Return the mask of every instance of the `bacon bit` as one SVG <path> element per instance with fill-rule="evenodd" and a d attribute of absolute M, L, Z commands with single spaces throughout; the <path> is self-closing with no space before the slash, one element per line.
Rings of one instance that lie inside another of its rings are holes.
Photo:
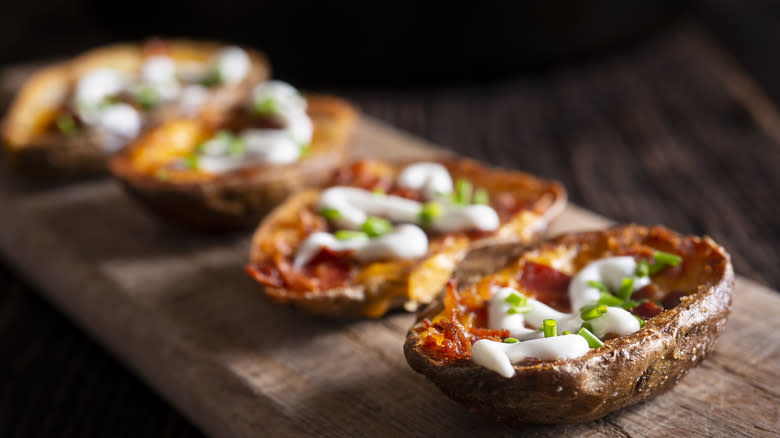
<path fill-rule="evenodd" d="M 257 281 L 265 286 L 278 287 L 284 286 L 282 280 L 279 276 L 279 272 L 273 266 L 265 264 L 264 265 L 254 264 L 249 264 L 245 266 L 245 271 Z"/>
<path fill-rule="evenodd" d="M 396 186 L 387 192 L 391 195 L 397 196 L 416 201 L 421 202 L 423 201 L 423 196 L 420 191 L 404 187 Z"/>
<path fill-rule="evenodd" d="M 629 310 L 631 313 L 645 320 L 649 319 L 663 312 L 663 308 L 652 301 L 646 301 L 641 304 Z"/>
<path fill-rule="evenodd" d="M 666 295 L 661 302 L 664 309 L 670 309 L 680 304 L 682 296 L 683 298 L 686 294 L 679 290 L 673 290 Z"/>
<path fill-rule="evenodd" d="M 518 200 L 512 193 L 506 192 L 501 192 L 491 197 L 492 200 L 491 205 L 496 211 L 499 216 L 502 220 L 507 220 L 519 212 L 530 207 L 529 203 Z"/>
<path fill-rule="evenodd" d="M 318 281 L 300 270 L 296 270 L 286 258 L 280 254 L 278 254 L 274 259 L 274 263 L 278 271 L 284 285 L 291 290 L 300 291 L 311 291 L 318 290 Z"/>
<path fill-rule="evenodd" d="M 532 297 L 562 312 L 567 312 L 571 311 L 568 294 L 568 288 L 572 277 L 549 266 L 527 260 L 524 267 L 518 274 L 517 278 L 520 283 L 521 287 L 530 293 Z"/>
<path fill-rule="evenodd" d="M 465 328 L 456 320 L 441 320 L 438 325 L 442 328 L 443 334 L 445 338 L 445 343 L 442 345 L 446 347 L 447 356 L 454 358 L 466 358 L 470 357 L 470 353 L 471 343 L 467 337 Z"/>
<path fill-rule="evenodd" d="M 334 175 L 331 185 L 346 185 L 371 190 L 379 189 L 386 192 L 392 187 L 392 180 L 389 175 L 384 175 L 380 170 L 382 165 L 378 162 L 369 160 L 360 160 L 355 163 L 349 168 L 343 168 L 338 170 Z"/>
<path fill-rule="evenodd" d="M 168 54 L 168 44 L 160 38 L 151 38 L 143 43 L 142 51 L 144 56 L 154 56 L 156 55 L 163 56 Z"/>
<path fill-rule="evenodd" d="M 470 331 L 472 335 L 471 340 L 472 344 L 477 341 L 483 339 L 487 339 L 495 341 L 501 341 L 510 335 L 509 330 L 503 329 L 489 329 L 476 327 L 472 327 Z"/>
<path fill-rule="evenodd" d="M 324 248 L 310 261 L 308 271 L 312 272 L 312 276 L 317 280 L 318 285 L 321 290 L 325 290 L 345 285 L 351 271 L 349 260 L 349 254 L 346 252 L 336 252 Z"/>

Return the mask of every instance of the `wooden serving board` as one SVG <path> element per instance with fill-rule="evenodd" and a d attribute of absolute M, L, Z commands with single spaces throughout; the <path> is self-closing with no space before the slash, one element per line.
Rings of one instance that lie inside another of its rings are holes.
<path fill-rule="evenodd" d="M 673 390 L 653 400 L 587 424 L 514 428 L 481 419 L 444 396 L 429 382 L 406 365 L 401 346 L 414 315 L 395 314 L 379 320 L 352 322 L 323 321 L 268 302 L 255 282 L 241 271 L 248 251 L 248 235 L 201 236 L 173 229 L 155 219 L 125 196 L 113 181 L 103 180 L 53 188 L 39 187 L 16 179 L 6 169 L 0 170 L 0 251 L 54 302 L 209 434 L 216 437 L 248 436 L 471 436 L 475 435 L 512 436 L 522 432 L 532 436 L 611 435 L 623 436 L 772 435 L 779 431 L 780 329 L 780 295 L 744 278 L 738 278 L 732 315 L 711 358 L 689 373 Z M 369 119 L 362 122 L 355 138 L 358 154 L 387 158 L 427 157 L 435 150 L 429 144 Z M 571 205 L 554 225 L 550 233 L 602 227 L 609 221 Z"/>

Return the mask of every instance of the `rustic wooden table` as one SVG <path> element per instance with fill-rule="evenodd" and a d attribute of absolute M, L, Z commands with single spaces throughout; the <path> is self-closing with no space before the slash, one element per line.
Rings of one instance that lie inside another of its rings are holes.
<path fill-rule="evenodd" d="M 467 155 L 503 166 L 519 168 L 564 182 L 573 201 L 621 222 L 663 223 L 682 232 L 709 233 L 731 251 L 737 272 L 776 289 L 780 284 L 780 271 L 773 266 L 780 255 L 776 194 L 780 188 L 780 117 L 775 107 L 780 96 L 777 76 L 765 73 L 774 67 L 759 60 L 761 51 L 748 56 L 740 47 L 745 41 L 727 37 L 731 24 L 712 19 L 704 26 L 686 23 L 625 53 L 583 65 L 561 68 L 549 73 L 494 84 L 462 86 L 443 89 L 397 91 L 339 90 L 360 105 L 364 112 Z M 0 263 L 0 436 L 199 436 L 200 432 L 63 316 L 40 298 L 26 282 Z M 730 78 L 725 82 L 712 79 L 716 76 Z M 723 45 L 736 50 L 731 56 Z"/>

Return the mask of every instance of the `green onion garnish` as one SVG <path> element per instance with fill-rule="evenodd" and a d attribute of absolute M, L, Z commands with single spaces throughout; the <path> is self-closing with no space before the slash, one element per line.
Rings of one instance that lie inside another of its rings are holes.
<path fill-rule="evenodd" d="M 59 131 L 66 135 L 72 135 L 77 131 L 78 127 L 74 118 L 70 114 L 64 113 L 58 116 L 55 122 L 57 127 Z"/>
<path fill-rule="evenodd" d="M 635 315 L 633 315 L 637 320 L 639 323 L 640 328 L 644 327 L 645 323 L 645 321 L 641 318 Z"/>
<path fill-rule="evenodd" d="M 184 166 L 188 169 L 194 170 L 198 169 L 198 156 L 194 153 L 191 154 L 186 156 L 183 159 Z"/>
<path fill-rule="evenodd" d="M 361 225 L 360 230 L 372 238 L 378 237 L 385 234 L 390 231 L 392 227 L 391 223 L 387 220 L 379 217 L 369 216 L 363 224 Z"/>
<path fill-rule="evenodd" d="M 643 259 L 638 261 L 635 270 L 635 276 L 640 277 L 647 277 L 649 274 L 649 263 L 645 260 Z"/>
<path fill-rule="evenodd" d="M 518 339 L 517 339 L 513 337 L 508 337 L 504 339 L 503 342 L 506 343 L 510 344 L 519 342 Z"/>
<path fill-rule="evenodd" d="M 587 282 L 587 285 L 598 290 L 603 294 L 605 294 L 603 293 L 609 294 L 609 292 L 606 286 L 602 283 L 598 281 L 591 280 Z"/>
<path fill-rule="evenodd" d="M 303 158 L 309 156 L 311 153 L 311 145 L 309 144 L 303 144 L 299 145 L 299 156 Z"/>
<path fill-rule="evenodd" d="M 547 337 L 553 337 L 557 336 L 557 332 L 556 321 L 552 319 L 547 319 L 543 320 L 543 325 L 542 327 L 544 332 L 544 336 Z"/>
<path fill-rule="evenodd" d="M 361 238 L 365 238 L 369 237 L 364 232 L 351 230 L 339 230 L 334 233 L 334 237 L 338 240 L 349 240 Z"/>
<path fill-rule="evenodd" d="M 564 335 L 570 335 L 571 333 L 570 331 L 566 330 L 562 331 L 561 333 L 562 337 Z"/>
<path fill-rule="evenodd" d="M 207 87 L 212 87 L 218 85 L 222 82 L 222 77 L 221 72 L 217 69 L 215 69 L 210 71 L 199 80 L 200 84 Z"/>
<path fill-rule="evenodd" d="M 597 348 L 603 345 L 603 342 L 591 332 L 591 331 L 584 327 L 583 327 L 576 333 L 583 337 L 587 341 L 590 348 Z"/>
<path fill-rule="evenodd" d="M 418 222 L 424 226 L 428 226 L 432 225 L 433 221 L 437 218 L 442 215 L 442 209 L 440 204 L 436 202 L 426 202 L 422 207 L 418 215 Z"/>
<path fill-rule="evenodd" d="M 592 332 L 594 330 L 589 322 L 583 322 L 581 326 L 581 328 L 584 328 Z"/>
<path fill-rule="evenodd" d="M 272 98 L 268 97 L 267 98 L 261 99 L 254 102 L 252 107 L 254 114 L 266 116 L 278 113 L 275 101 Z"/>
<path fill-rule="evenodd" d="M 386 193 L 383 189 L 379 188 L 374 188 L 371 192 L 375 195 L 382 196 L 386 194 Z"/>
<path fill-rule="evenodd" d="M 613 295 L 608 292 L 604 292 L 602 291 L 599 299 L 596 304 L 604 304 L 608 306 L 621 306 L 624 302 L 623 300 Z"/>
<path fill-rule="evenodd" d="M 489 194 L 485 189 L 479 188 L 473 193 L 472 203 L 475 204 L 485 205 L 489 204 Z"/>
<path fill-rule="evenodd" d="M 660 251 L 655 251 L 653 256 L 655 263 L 649 267 L 649 274 L 651 275 L 656 273 L 664 269 L 668 266 L 676 266 L 682 261 L 681 257 L 674 254 L 664 252 Z"/>
<path fill-rule="evenodd" d="M 671 266 L 676 266 L 682 261 L 681 257 L 675 254 L 668 253 L 660 251 L 656 251 L 653 255 L 654 260 L 658 263 L 662 263 Z"/>
<path fill-rule="evenodd" d="M 160 100 L 157 91 L 152 87 L 148 85 L 143 85 L 137 89 L 135 93 L 135 98 L 141 108 L 145 110 L 149 110 L 158 104 Z"/>
<path fill-rule="evenodd" d="M 581 318 L 585 321 L 591 320 L 599 317 L 607 313 L 607 306 L 604 304 L 595 304 L 593 305 L 585 306 L 581 309 L 580 314 Z"/>
<path fill-rule="evenodd" d="M 228 154 L 232 157 L 238 158 L 243 156 L 246 150 L 246 146 L 244 142 L 239 138 L 232 138 L 227 144 L 227 148 Z"/>
<path fill-rule="evenodd" d="M 527 313 L 534 309 L 533 305 L 531 304 L 524 304 L 526 305 L 518 306 L 514 306 L 509 308 L 506 313 L 507 315 L 522 313 Z"/>
<path fill-rule="evenodd" d="M 505 302 L 515 307 L 525 305 L 527 302 L 527 297 L 519 295 L 519 294 L 512 292 L 504 299 Z"/>
<path fill-rule="evenodd" d="M 640 301 L 633 300 L 629 300 L 624 302 L 618 307 L 621 307 L 626 310 L 629 310 L 635 307 L 636 307 L 646 300 L 638 300 Z"/>
<path fill-rule="evenodd" d="M 628 300 L 633 292 L 634 278 L 632 277 L 627 277 L 622 279 L 617 295 L 620 299 L 624 300 Z"/>
<path fill-rule="evenodd" d="M 454 203 L 464 205 L 470 204 L 472 192 L 473 188 L 471 183 L 467 180 L 463 179 L 457 179 L 455 183 L 455 196 Z"/>
<path fill-rule="evenodd" d="M 323 207 L 325 208 L 320 209 L 318 213 L 325 218 L 329 220 L 334 220 L 340 217 L 340 213 L 338 209 L 327 207 Z"/>

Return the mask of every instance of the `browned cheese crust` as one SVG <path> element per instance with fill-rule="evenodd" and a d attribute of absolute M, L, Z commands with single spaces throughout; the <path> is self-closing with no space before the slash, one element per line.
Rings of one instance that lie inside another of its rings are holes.
<path fill-rule="evenodd" d="M 140 70 L 144 56 L 143 44 L 120 43 L 90 50 L 74 58 L 45 67 L 33 74 L 24 84 L 11 104 L 0 129 L 6 155 L 13 168 L 25 175 L 41 179 L 94 175 L 105 173 L 109 154 L 101 146 L 98 139 L 85 133 L 68 136 L 48 130 L 80 77 L 96 68 L 109 67 L 125 72 L 136 72 Z M 246 48 L 253 66 L 246 78 L 236 85 L 220 89 L 201 110 L 198 117 L 208 120 L 218 119 L 225 110 L 244 98 L 253 86 L 269 77 L 271 68 L 263 54 Z M 227 45 L 221 43 L 178 39 L 164 41 L 166 52 L 175 62 L 206 62 L 219 50 Z M 163 107 L 150 112 L 146 117 L 144 128 L 155 126 L 159 122 L 175 117 L 170 108 Z"/>
<path fill-rule="evenodd" d="M 357 120 L 357 112 L 349 103 L 335 97 L 320 95 L 307 95 L 307 112 L 312 119 L 314 130 L 310 153 L 299 161 L 283 166 L 255 165 L 218 175 L 200 173 L 162 179 L 155 174 L 154 160 L 159 154 L 163 160 L 186 154 L 213 132 L 209 124 L 193 120 L 178 120 L 169 122 L 149 132 L 114 156 L 109 166 L 112 173 L 136 199 L 163 218 L 175 224 L 189 228 L 214 231 L 254 228 L 266 213 L 294 192 L 324 184 L 336 168 L 344 163 L 349 153 L 349 141 Z"/>
<path fill-rule="evenodd" d="M 450 277 L 454 268 L 466 255 L 470 249 L 503 242 L 528 243 L 536 241 L 549 223 L 561 213 L 566 203 L 566 193 L 559 183 L 539 179 L 526 173 L 486 167 L 470 159 L 450 159 L 441 161 L 454 178 L 463 178 L 491 193 L 510 193 L 520 201 L 527 203 L 529 207 L 502 221 L 499 231 L 487 236 L 474 237 L 461 233 L 431 236 L 428 253 L 421 259 L 377 262 L 354 266 L 346 284 L 333 288 L 321 288 L 314 290 L 295 290 L 282 286 L 263 285 L 263 290 L 274 302 L 291 304 L 305 312 L 331 318 L 377 318 L 394 309 L 403 308 L 409 311 L 416 311 L 419 305 L 429 303 Z M 300 222 L 300 217 L 315 215 L 320 191 L 305 191 L 294 195 L 269 214 L 256 231 L 252 240 L 249 266 L 273 262 L 274 258 L 281 255 L 288 257 L 287 251 L 294 250 L 306 237 Z M 381 163 L 393 178 L 407 163 L 397 164 Z"/>
<path fill-rule="evenodd" d="M 604 251 L 650 240 L 664 251 L 672 250 L 684 256 L 681 281 L 673 286 L 692 283 L 692 288 L 679 304 L 649 319 L 640 330 L 626 336 L 607 340 L 602 347 L 592 349 L 582 357 L 570 360 L 540 361 L 515 364 L 515 375 L 507 379 L 494 372 L 475 364 L 468 358 L 451 359 L 434 357 L 422 346 L 426 325 L 424 321 L 434 318 L 444 307 L 440 298 L 425 310 L 410 331 L 403 347 L 409 366 L 427 377 L 449 396 L 475 412 L 499 421 L 511 423 L 574 423 L 594 420 L 616 410 L 651 398 L 674 386 L 685 373 L 712 353 L 715 341 L 724 325 L 730 311 L 734 286 L 734 275 L 729 256 L 723 248 L 707 237 L 684 237 L 660 227 L 646 227 L 630 225 L 602 231 L 565 235 L 526 250 L 562 246 L 574 248 L 583 253 L 599 248 Z M 517 252 L 517 248 L 505 247 L 475 255 L 483 259 L 483 267 L 495 271 L 499 265 L 491 265 L 492 261 L 506 258 L 500 253 Z M 471 267 L 479 265 L 480 260 L 471 260 Z"/>

